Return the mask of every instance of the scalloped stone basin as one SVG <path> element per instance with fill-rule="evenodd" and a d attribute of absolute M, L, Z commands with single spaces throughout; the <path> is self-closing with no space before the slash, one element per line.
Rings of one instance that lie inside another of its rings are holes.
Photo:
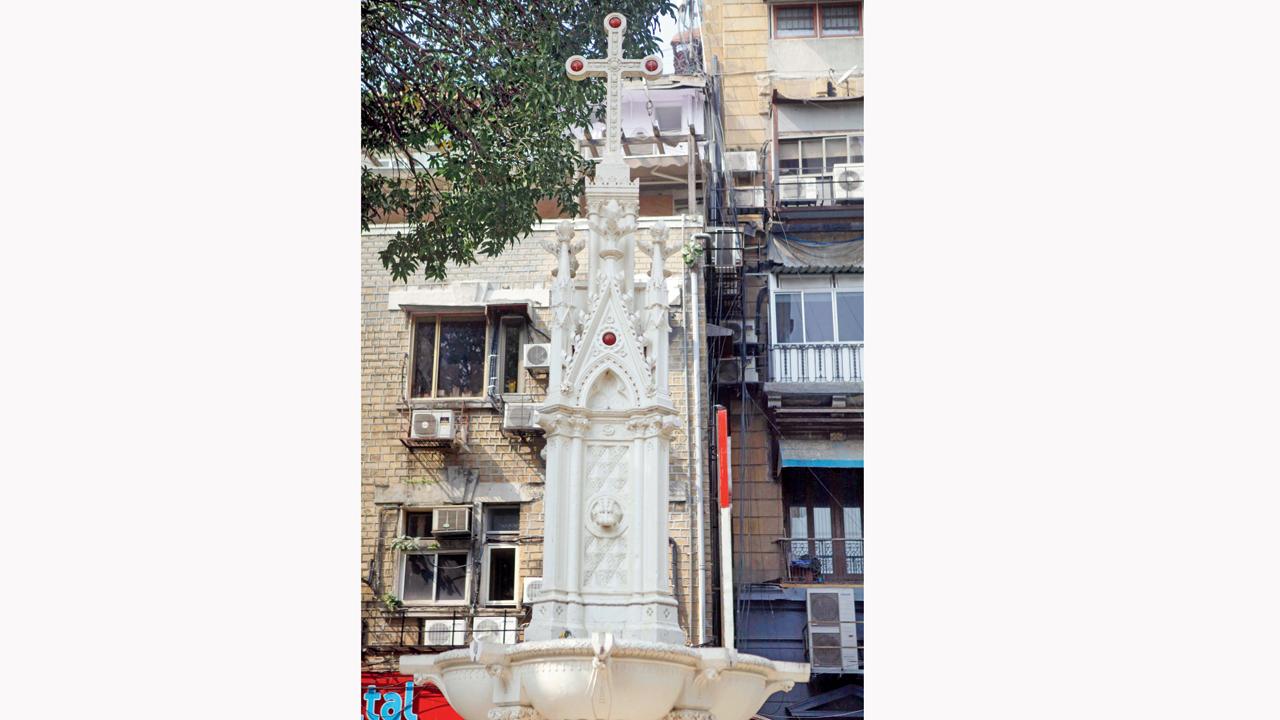
<path fill-rule="evenodd" d="M 454 709 L 466 720 L 489 720 L 493 717 L 531 718 L 530 709 L 546 720 L 591 718 L 595 720 L 658 720 L 678 711 L 684 717 L 724 720 L 744 720 L 757 711 L 769 695 L 809 678 L 807 664 L 778 662 L 719 648 L 691 648 L 667 644 L 595 638 L 557 640 L 504 645 L 475 641 L 470 648 L 434 655 L 402 656 L 401 671 L 415 675 L 416 680 L 436 683 Z"/>

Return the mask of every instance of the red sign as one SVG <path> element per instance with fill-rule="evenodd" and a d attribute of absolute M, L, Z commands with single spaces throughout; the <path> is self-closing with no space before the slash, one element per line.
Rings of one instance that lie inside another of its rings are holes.
<path fill-rule="evenodd" d="M 719 507 L 724 508 L 730 507 L 731 495 L 729 472 L 730 455 L 728 443 L 728 429 L 727 410 L 722 406 L 716 406 L 717 460 L 719 475 Z"/>
<path fill-rule="evenodd" d="M 434 684 L 418 685 L 414 683 L 412 675 L 393 673 L 361 673 L 361 720 L 434 720 L 463 720 L 450 706 Z"/>

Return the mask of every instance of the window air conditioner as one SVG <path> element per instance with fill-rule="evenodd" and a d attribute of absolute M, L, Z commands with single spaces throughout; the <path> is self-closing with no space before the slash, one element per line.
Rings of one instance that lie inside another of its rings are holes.
<path fill-rule="evenodd" d="M 857 633 L 855 596 L 852 587 L 832 590 L 810 589 L 807 594 L 808 618 L 808 646 L 812 670 L 817 673 L 839 673 L 857 672 L 860 668 Z"/>
<path fill-rule="evenodd" d="M 432 512 L 432 535 L 466 534 L 470 532 L 470 507 L 465 506 L 435 508 Z"/>
<path fill-rule="evenodd" d="M 537 403 L 504 403 L 502 429 L 509 432 L 530 432 L 542 430 L 533 421 L 534 413 L 537 407 Z"/>
<path fill-rule="evenodd" d="M 439 440 L 448 440 L 452 441 L 455 437 L 456 427 L 453 410 L 434 410 L 416 410 L 412 412 L 410 439 Z"/>
<path fill-rule="evenodd" d="M 465 646 L 467 643 L 465 639 L 465 620 L 455 619 L 434 619 L 428 618 L 423 620 L 422 644 L 428 646 L 448 646 L 452 647 Z"/>
<path fill-rule="evenodd" d="M 860 163 L 844 163 L 834 165 L 832 188 L 834 199 L 838 200 L 863 199 L 863 188 L 864 166 Z"/>
<path fill-rule="evenodd" d="M 541 592 L 542 584 L 542 577 L 527 577 L 523 579 L 522 599 L 522 603 L 526 605 L 537 600 L 537 596 Z"/>
<path fill-rule="evenodd" d="M 513 644 L 517 643 L 518 627 L 518 618 L 514 616 L 478 616 L 473 619 L 473 639 L 494 643 L 507 644 Z"/>
<path fill-rule="evenodd" d="M 549 372 L 551 351 L 551 347 L 549 343 L 524 344 L 523 353 L 524 367 L 526 371 L 536 375 L 544 375 Z"/>
<path fill-rule="evenodd" d="M 729 385 L 736 385 L 742 382 L 744 371 L 742 359 L 737 357 L 723 358 L 719 361 L 716 376 L 716 384 Z M 748 357 L 745 364 L 745 382 L 750 383 L 758 383 L 759 379 L 754 357 Z"/>

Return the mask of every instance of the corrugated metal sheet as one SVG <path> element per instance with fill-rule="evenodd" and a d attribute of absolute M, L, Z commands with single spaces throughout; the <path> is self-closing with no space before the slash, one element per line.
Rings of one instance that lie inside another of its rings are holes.
<path fill-rule="evenodd" d="M 808 241 L 781 237 L 776 235 L 770 238 L 767 256 L 769 260 L 777 266 L 776 271 L 786 273 L 822 273 L 863 272 L 863 240 L 836 242 Z"/>

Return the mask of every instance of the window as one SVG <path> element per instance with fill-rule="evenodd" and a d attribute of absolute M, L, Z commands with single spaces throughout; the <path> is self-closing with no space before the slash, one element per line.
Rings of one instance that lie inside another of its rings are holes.
<path fill-rule="evenodd" d="M 485 510 L 485 530 L 487 538 L 496 539 L 504 539 L 519 535 L 519 517 L 520 509 L 518 505 L 486 505 Z"/>
<path fill-rule="evenodd" d="M 821 5 L 821 31 L 823 36 L 836 35 L 853 35 L 860 32 L 861 2 L 851 4 L 829 5 Z"/>
<path fill-rule="evenodd" d="M 432 522 L 432 515 L 431 511 L 407 511 L 405 515 L 405 530 L 403 535 L 415 538 L 427 537 L 431 536 Z"/>
<path fill-rule="evenodd" d="M 484 560 L 482 568 L 482 581 L 485 592 L 485 604 L 515 604 L 516 568 L 516 558 L 517 550 L 516 546 L 500 545 L 488 545 L 485 549 Z"/>
<path fill-rule="evenodd" d="M 486 505 L 484 509 L 484 529 L 486 545 L 484 551 L 481 580 L 485 604 L 515 604 L 517 575 L 517 547 L 513 544 L 519 535 L 520 505 Z"/>
<path fill-rule="evenodd" d="M 832 3 L 828 4 L 782 5 L 775 6 L 774 17 L 774 36 L 779 38 L 798 37 L 830 37 L 853 36 L 861 33 L 862 3 Z"/>
<path fill-rule="evenodd" d="M 500 360 L 499 375 L 496 380 L 499 392 L 509 394 L 523 392 L 525 381 L 522 369 L 522 348 L 526 340 L 526 327 L 524 318 L 516 317 L 503 317 L 500 324 L 498 356 Z"/>
<path fill-rule="evenodd" d="M 864 292 L 844 286 L 849 281 L 842 279 L 838 285 L 830 275 L 823 279 L 813 278 L 808 285 L 798 289 L 774 290 L 774 342 L 780 344 L 864 342 Z"/>
<path fill-rule="evenodd" d="M 783 470 L 783 496 L 788 518 L 788 542 L 793 565 L 814 570 L 818 575 L 826 577 L 847 577 L 863 575 L 862 469 L 830 469 L 792 468 Z"/>
<path fill-rule="evenodd" d="M 402 559 L 401 598 L 405 603 L 464 603 L 466 598 L 467 574 L 467 552 L 428 552 L 412 551 L 404 554 Z"/>
<path fill-rule="evenodd" d="M 484 345 L 486 334 L 485 318 L 451 318 L 432 317 L 414 320 L 412 397 L 420 398 L 480 397 L 483 393 L 485 361 Z"/>
<path fill-rule="evenodd" d="M 778 156 L 778 175 L 785 176 L 801 174 L 808 175 L 833 175 L 836 164 L 863 163 L 863 135 L 840 135 L 836 136 L 779 140 L 777 152 Z"/>
<path fill-rule="evenodd" d="M 777 37 L 802 37 L 815 35 L 815 7 L 811 5 L 803 5 L 801 6 L 780 6 L 775 9 L 775 25 Z"/>
<path fill-rule="evenodd" d="M 683 117 L 682 109 L 677 106 L 669 106 L 667 107 L 655 107 L 654 112 L 659 129 L 663 132 L 677 132 L 681 130 L 681 125 Z"/>

